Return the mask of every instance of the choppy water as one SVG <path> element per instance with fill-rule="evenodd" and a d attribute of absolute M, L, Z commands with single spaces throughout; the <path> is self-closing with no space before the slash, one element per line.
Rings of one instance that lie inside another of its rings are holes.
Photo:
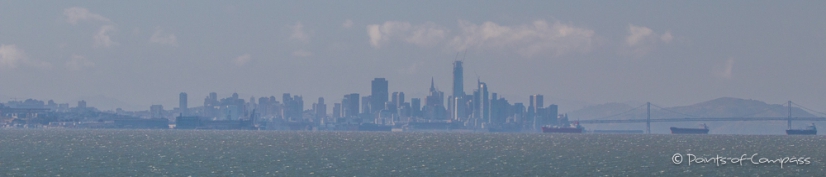
<path fill-rule="evenodd" d="M 534 134 L 452 133 L 295 132 L 255 131 L 184 131 L 112 130 L 0 130 L 0 176 L 401 176 L 666 176 L 826 176 L 826 142 L 822 136 L 726 135 L 674 135 Z M 759 153 L 758 157 L 774 158 L 800 156 L 811 157 L 809 165 L 769 164 L 754 165 L 746 163 L 742 165 L 686 164 L 675 165 L 671 160 L 674 153 L 716 156 L 739 157 L 743 154 Z"/>

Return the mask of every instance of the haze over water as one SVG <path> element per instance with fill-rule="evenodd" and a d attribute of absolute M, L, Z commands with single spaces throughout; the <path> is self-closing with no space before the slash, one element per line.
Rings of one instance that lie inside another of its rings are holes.
<path fill-rule="evenodd" d="M 569 134 L 445 133 L 404 132 L 292 132 L 270 131 L 172 131 L 116 130 L 42 130 L 0 130 L 0 154 L 0 175 L 5 176 L 244 176 L 605 176 L 674 176 L 780 176 L 817 176 L 825 174 L 823 150 L 826 146 L 821 136 L 723 135 L 641 135 Z M 693 164 L 689 167 L 686 162 L 676 166 L 671 160 L 675 152 L 684 155 L 738 157 L 745 154 L 773 159 L 785 157 L 811 157 L 809 165 L 785 164 L 782 169 L 779 164 L 749 164 L 737 165 Z"/>

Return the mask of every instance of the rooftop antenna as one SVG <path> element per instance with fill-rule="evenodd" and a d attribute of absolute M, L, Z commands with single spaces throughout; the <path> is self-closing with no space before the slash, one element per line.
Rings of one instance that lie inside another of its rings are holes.
<path fill-rule="evenodd" d="M 481 83 L 480 78 L 480 77 L 476 72 L 476 71 L 473 72 L 476 74 L 477 78 L 477 86 L 478 88 Z"/>

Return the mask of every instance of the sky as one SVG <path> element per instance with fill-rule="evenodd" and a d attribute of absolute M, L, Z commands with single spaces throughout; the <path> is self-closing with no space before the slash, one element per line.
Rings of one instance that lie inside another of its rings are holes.
<path fill-rule="evenodd" d="M 201 105 L 210 91 L 223 98 L 237 92 L 243 98 L 275 95 L 280 100 L 282 92 L 303 96 L 307 108 L 321 96 L 328 104 L 339 101 L 348 93 L 370 94 L 370 81 L 374 78 L 387 78 L 390 92 L 404 92 L 407 98 L 424 98 L 433 78 L 437 88 L 449 95 L 452 89 L 452 62 L 457 59 L 464 60 L 465 92 L 472 93 L 477 79 L 487 83 L 490 92 L 497 93 L 512 102 L 527 102 L 530 94 L 545 94 L 545 104 L 559 104 L 561 112 L 573 111 L 584 106 L 612 102 L 650 102 L 665 106 L 687 105 L 722 97 L 735 97 L 781 104 L 790 101 L 826 113 L 826 17 L 826 1 L 417 1 L 43 1 L 0 1 L 0 101 L 31 98 L 75 105 L 81 99 L 101 109 L 147 110 L 152 104 L 162 104 L 166 110 L 177 107 L 179 92 L 188 92 L 190 107 Z"/>

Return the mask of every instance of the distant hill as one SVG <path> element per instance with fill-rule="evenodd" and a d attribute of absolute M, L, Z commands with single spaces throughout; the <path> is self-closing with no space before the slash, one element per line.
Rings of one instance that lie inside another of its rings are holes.
<path fill-rule="evenodd" d="M 675 118 L 698 117 L 788 117 L 788 107 L 780 104 L 769 104 L 757 100 L 723 97 L 686 106 L 666 107 L 662 109 L 652 104 L 651 111 L 652 118 Z M 786 121 L 759 121 L 752 122 L 740 121 L 738 122 L 672 122 L 652 123 L 651 128 L 652 133 L 658 133 L 663 134 L 670 133 L 668 127 L 695 127 L 701 123 L 707 123 L 710 129 L 710 134 L 785 134 Z M 639 119 L 646 118 L 647 114 L 645 105 L 630 105 L 622 103 L 608 103 L 588 107 L 568 113 L 570 120 L 608 120 Z M 617 123 L 613 124 L 596 124 L 584 125 L 589 130 L 645 130 L 645 123 Z M 793 106 L 792 111 L 792 117 L 818 117 L 808 112 Z M 812 122 L 794 121 L 792 127 L 801 127 Z M 823 122 L 814 122 L 818 124 Z"/>
<path fill-rule="evenodd" d="M 667 108 L 676 112 L 685 113 L 691 115 L 695 115 L 699 117 L 788 117 L 788 107 L 780 104 L 768 104 L 764 102 L 756 100 L 725 97 L 716 99 L 687 106 L 682 106 Z M 792 107 L 792 117 L 817 117 L 808 112 L 796 107 Z"/>
<path fill-rule="evenodd" d="M 756 100 L 725 97 L 686 106 L 666 107 L 662 109 L 652 104 L 651 111 L 652 118 L 673 118 L 696 117 L 784 117 L 788 116 L 788 107 L 778 104 L 768 104 L 764 102 Z M 604 104 L 586 107 L 582 109 L 570 112 L 569 116 L 572 120 L 617 119 L 633 119 L 646 118 L 647 114 L 645 105 L 629 105 L 622 103 L 607 103 Z M 792 117 L 817 117 L 810 113 L 798 108 L 792 107 Z"/>

